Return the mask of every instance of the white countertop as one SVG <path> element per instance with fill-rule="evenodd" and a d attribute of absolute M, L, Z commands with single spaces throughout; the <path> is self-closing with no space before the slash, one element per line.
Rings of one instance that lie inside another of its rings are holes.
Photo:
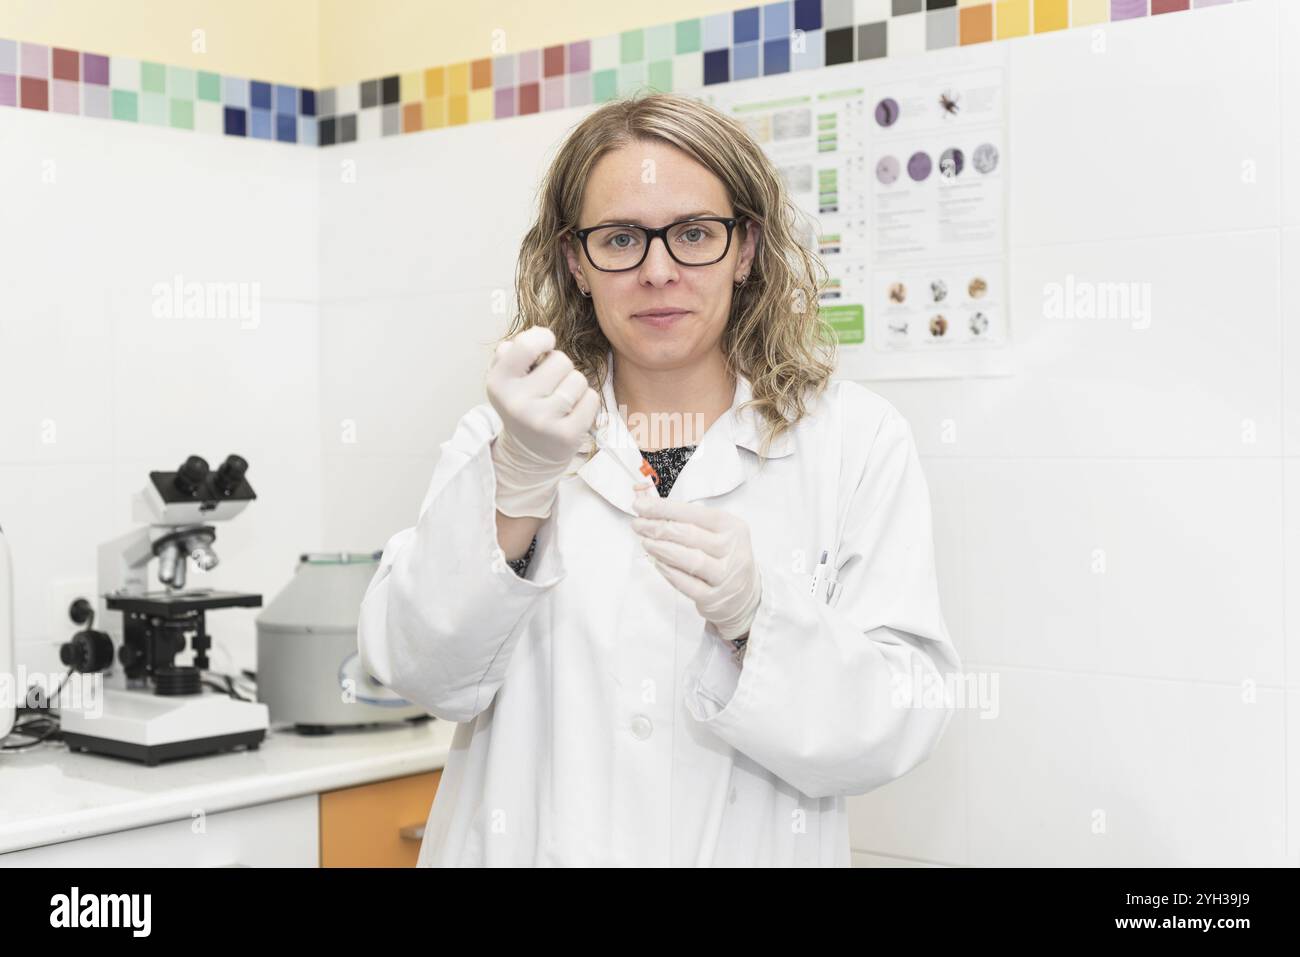
<path fill-rule="evenodd" d="M 273 728 L 258 750 L 181 760 L 150 767 L 130 761 L 85 753 L 72 753 L 61 743 L 45 744 L 31 751 L 0 755 L 0 853 L 190 817 L 195 806 L 214 812 L 368 783 L 443 768 L 449 753 L 455 723 L 432 719 L 424 724 L 395 726 L 309 737 Z"/>

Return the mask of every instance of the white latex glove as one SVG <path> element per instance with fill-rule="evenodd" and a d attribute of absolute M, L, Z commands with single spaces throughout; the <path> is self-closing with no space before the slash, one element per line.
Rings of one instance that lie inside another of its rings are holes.
<path fill-rule="evenodd" d="M 749 527 L 744 520 L 728 512 L 694 503 L 673 502 L 657 496 L 636 496 L 632 507 L 639 517 L 631 523 L 646 550 L 655 560 L 656 567 L 672 585 L 694 602 L 701 616 L 714 625 L 721 637 L 732 640 L 745 636 L 752 626 L 761 599 L 761 579 L 753 556 Z"/>
<path fill-rule="evenodd" d="M 503 428 L 492 444 L 492 458 L 497 481 L 496 508 L 510 517 L 534 516 L 545 519 L 550 516 L 560 480 L 577 453 L 599 410 L 600 397 L 564 352 L 555 349 L 555 336 L 549 328 L 537 325 L 498 345 L 487 375 L 486 389 L 489 401 L 502 419 Z"/>

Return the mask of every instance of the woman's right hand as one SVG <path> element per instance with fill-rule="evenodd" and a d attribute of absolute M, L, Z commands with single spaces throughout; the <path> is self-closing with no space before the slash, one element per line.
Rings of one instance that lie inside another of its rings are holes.
<path fill-rule="evenodd" d="M 548 518 L 560 479 L 576 455 L 599 410 L 599 396 L 564 353 L 556 349 L 553 331 L 536 325 L 499 345 L 487 374 L 487 398 L 503 421 L 502 433 L 492 442 L 492 455 L 497 481 L 496 508 L 505 516 Z"/>

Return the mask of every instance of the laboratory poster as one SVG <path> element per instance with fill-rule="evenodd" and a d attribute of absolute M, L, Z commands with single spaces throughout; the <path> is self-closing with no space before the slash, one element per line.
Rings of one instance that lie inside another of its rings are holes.
<path fill-rule="evenodd" d="M 839 377 L 861 380 L 1007 374 L 1009 337 L 1005 93 L 1006 62 L 1000 50 L 982 58 L 966 54 L 944 69 L 929 60 L 869 61 L 808 73 L 767 77 L 707 93 L 701 98 L 740 121 L 771 158 L 804 222 L 803 240 L 825 263 L 829 275 L 820 293 L 821 314 L 839 339 Z"/>

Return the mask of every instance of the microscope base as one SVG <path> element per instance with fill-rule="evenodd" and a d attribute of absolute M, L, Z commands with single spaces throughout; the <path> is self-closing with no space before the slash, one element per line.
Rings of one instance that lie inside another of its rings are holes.
<path fill-rule="evenodd" d="M 265 736 L 265 731 L 260 730 L 193 740 L 155 745 L 142 745 L 131 742 L 76 734 L 64 734 L 63 738 L 71 750 L 129 759 L 152 767 L 173 759 L 200 756 L 241 749 L 256 750 Z"/>
<path fill-rule="evenodd" d="M 257 749 L 269 728 L 269 712 L 266 704 L 236 700 L 226 695 L 208 692 L 181 696 L 159 696 L 147 691 L 110 689 L 103 691 L 103 708 L 97 711 L 62 709 L 60 721 L 63 739 L 71 749 L 130 759 L 154 766 L 166 760 L 212 754 L 243 748 Z"/>

